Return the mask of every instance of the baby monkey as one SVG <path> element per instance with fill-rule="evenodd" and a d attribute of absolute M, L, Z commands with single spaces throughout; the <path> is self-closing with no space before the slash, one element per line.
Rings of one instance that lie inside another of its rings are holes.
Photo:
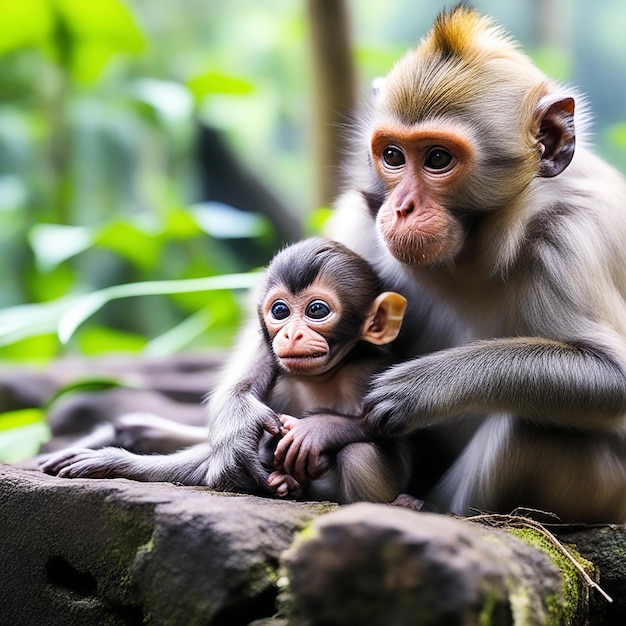
<path fill-rule="evenodd" d="M 274 468 L 267 482 L 275 495 L 344 502 L 365 501 L 391 502 L 401 493 L 409 477 L 410 465 L 401 441 L 372 441 L 361 420 L 361 404 L 372 376 L 389 363 L 389 353 L 382 347 L 398 337 L 407 300 L 398 293 L 384 292 L 379 278 L 366 261 L 339 243 L 313 238 L 290 246 L 278 254 L 268 267 L 258 312 L 262 330 L 275 361 L 275 382 L 266 402 L 278 414 L 283 426 L 283 435 L 279 441 L 267 434 L 261 439 L 260 454 L 265 468 Z"/>
<path fill-rule="evenodd" d="M 251 407 L 270 407 L 283 425 L 279 436 L 264 432 L 258 445 L 259 457 L 268 474 L 268 489 L 274 496 L 348 502 L 363 501 L 392 502 L 419 509 L 420 503 L 402 493 L 410 477 L 410 458 L 403 439 L 377 440 L 365 429 L 361 414 L 362 401 L 373 375 L 392 362 L 391 353 L 385 346 L 398 337 L 407 302 L 398 292 L 384 292 L 381 281 L 368 262 L 341 244 L 319 238 L 310 238 L 285 248 L 277 254 L 267 268 L 259 296 L 258 315 L 266 354 L 260 354 L 253 378 L 244 386 L 257 389 Z M 194 444 L 194 448 L 167 455 L 139 455 L 113 446 L 88 451 L 79 446 L 54 454 L 40 465 L 44 471 L 64 477 L 125 478 L 147 481 L 170 481 L 201 485 L 207 482 L 201 452 L 206 445 L 207 429 L 179 426 L 152 415 L 131 417 L 134 448 L 150 451 L 150 438 L 162 445 L 163 436 L 172 438 L 172 449 Z M 114 438 L 101 445 L 127 445 L 129 432 L 121 427 L 118 440 Z"/>

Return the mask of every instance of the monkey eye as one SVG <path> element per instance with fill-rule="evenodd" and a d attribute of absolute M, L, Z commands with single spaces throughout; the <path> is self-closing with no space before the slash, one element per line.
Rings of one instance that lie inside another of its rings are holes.
<path fill-rule="evenodd" d="M 400 167 L 405 164 L 406 161 L 404 153 L 398 147 L 391 145 L 384 147 L 382 154 L 382 159 L 385 164 L 389 167 L 395 168 Z"/>
<path fill-rule="evenodd" d="M 270 312 L 273 318 L 280 321 L 285 319 L 289 316 L 291 312 L 288 306 L 283 300 L 278 300 L 271 305 Z"/>
<path fill-rule="evenodd" d="M 315 300 L 308 304 L 306 309 L 305 314 L 308 318 L 315 320 L 320 320 L 325 318 L 332 312 L 328 304 L 321 300 Z"/>
<path fill-rule="evenodd" d="M 438 171 L 444 170 L 449 167 L 453 160 L 453 156 L 446 150 L 439 147 L 431 148 L 426 156 L 425 162 L 424 164 L 427 169 Z"/>

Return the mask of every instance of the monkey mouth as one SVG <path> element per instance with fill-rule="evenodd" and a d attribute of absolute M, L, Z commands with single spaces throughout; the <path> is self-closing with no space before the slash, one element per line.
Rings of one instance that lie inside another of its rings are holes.
<path fill-rule="evenodd" d="M 320 353 L 302 354 L 290 354 L 279 357 L 282 367 L 288 371 L 296 373 L 305 372 L 318 368 L 321 365 L 325 363 L 327 356 L 327 352 L 318 352 Z"/>

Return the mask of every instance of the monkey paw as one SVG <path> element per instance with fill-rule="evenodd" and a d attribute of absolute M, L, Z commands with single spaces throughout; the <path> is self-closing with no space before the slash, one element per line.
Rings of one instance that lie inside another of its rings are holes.
<path fill-rule="evenodd" d="M 112 448 L 105 448 L 96 450 L 77 448 L 68 448 L 44 460 L 39 467 L 43 472 L 65 478 L 103 478 L 112 477 L 114 462 L 122 451 Z"/>
<path fill-rule="evenodd" d="M 391 436 L 398 436 L 406 434 L 417 427 L 427 425 L 432 412 L 432 403 L 428 403 L 429 395 L 429 387 L 422 382 L 424 377 L 418 368 L 411 363 L 405 366 L 396 366 L 376 377 L 375 383 L 364 399 L 363 414 L 365 426 L 370 433 Z"/>
<path fill-rule="evenodd" d="M 278 471 L 273 471 L 268 478 L 268 484 L 273 494 L 282 498 L 298 498 L 302 496 L 302 489 L 300 485 L 292 476 Z"/>
<path fill-rule="evenodd" d="M 422 511 L 425 502 L 406 493 L 401 493 L 390 503 L 391 505 L 406 508 L 417 511 Z"/>
<path fill-rule="evenodd" d="M 379 435 L 393 436 L 405 434 L 408 430 L 406 427 L 410 420 L 410 416 L 403 405 L 403 399 L 406 403 L 406 398 L 395 398 L 392 393 L 382 391 L 374 390 L 366 396 L 364 404 L 364 424 L 368 431 L 374 434 Z"/>

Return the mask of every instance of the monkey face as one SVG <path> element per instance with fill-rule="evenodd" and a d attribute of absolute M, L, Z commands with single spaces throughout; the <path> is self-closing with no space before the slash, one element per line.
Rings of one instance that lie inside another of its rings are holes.
<path fill-rule="evenodd" d="M 465 236 L 462 224 L 448 208 L 456 187 L 464 179 L 473 159 L 472 151 L 463 134 L 438 126 L 411 129 L 391 126 L 375 131 L 371 144 L 373 162 L 387 189 L 386 199 L 377 215 L 378 228 L 390 252 L 403 263 L 422 265 L 436 264 L 453 260 L 462 248 Z"/>
<path fill-rule="evenodd" d="M 283 286 L 276 287 L 267 294 L 262 307 L 262 316 L 271 343 L 271 347 L 281 368 L 296 375 L 318 375 L 328 371 L 345 356 L 358 340 L 358 333 L 354 333 L 353 339 L 340 345 L 334 340 L 338 326 L 344 311 L 336 294 L 329 288 L 317 282 L 295 295 Z"/>

